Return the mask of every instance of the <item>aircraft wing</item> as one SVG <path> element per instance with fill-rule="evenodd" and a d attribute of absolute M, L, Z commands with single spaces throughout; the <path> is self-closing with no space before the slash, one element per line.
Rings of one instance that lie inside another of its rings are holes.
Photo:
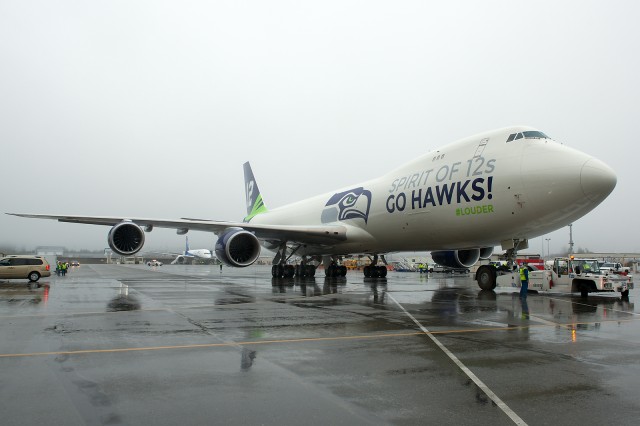
<path fill-rule="evenodd" d="M 315 225 L 309 226 L 287 225 L 263 225 L 240 222 L 231 222 L 195 219 L 182 219 L 170 220 L 146 218 L 98 216 L 58 215 L 7 213 L 7 214 L 21 217 L 56 220 L 60 222 L 113 226 L 123 221 L 130 221 L 150 231 L 153 227 L 175 229 L 180 233 L 185 233 L 190 230 L 220 233 L 229 228 L 242 228 L 255 234 L 257 238 L 264 240 L 270 240 L 294 242 L 309 244 L 333 244 L 347 239 L 347 227 L 340 225 Z"/>

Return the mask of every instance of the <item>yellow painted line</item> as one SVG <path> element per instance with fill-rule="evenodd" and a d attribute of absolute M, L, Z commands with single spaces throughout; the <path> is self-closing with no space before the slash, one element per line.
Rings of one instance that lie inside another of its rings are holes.
<path fill-rule="evenodd" d="M 25 318 L 36 318 L 57 317 L 62 316 L 67 317 L 74 316 L 97 315 L 102 315 L 106 314 L 109 315 L 120 314 L 128 312 L 154 312 L 171 311 L 174 309 L 166 308 L 152 308 L 148 309 L 138 309 L 130 311 L 99 311 L 69 312 L 49 313 L 35 314 L 13 315 L 0 315 L 0 319 Z"/>
<path fill-rule="evenodd" d="M 230 342 L 203 344 L 175 345 L 167 346 L 140 347 L 105 349 L 92 349 L 69 351 L 38 352 L 18 354 L 0 354 L 0 358 L 34 357 L 39 356 L 64 355 L 98 354 L 103 353 L 114 353 L 179 349 L 193 349 L 240 346 L 274 344 L 299 343 L 330 341 L 373 339 L 391 338 L 415 336 L 473 333 L 492 331 L 505 331 L 523 329 L 554 327 L 570 327 L 580 325 L 587 325 L 599 323 L 614 322 L 616 323 L 638 321 L 637 319 L 629 319 L 627 320 L 612 320 L 588 322 L 580 322 L 563 324 L 561 323 L 553 323 L 553 325 L 539 324 L 531 325 L 500 327 L 434 331 L 427 333 L 420 331 L 404 333 L 394 333 L 367 335 L 343 336 L 308 338 Z"/>

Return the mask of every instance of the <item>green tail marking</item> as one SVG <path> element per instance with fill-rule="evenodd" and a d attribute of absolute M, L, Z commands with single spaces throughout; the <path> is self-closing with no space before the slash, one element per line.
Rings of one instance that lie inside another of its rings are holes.
<path fill-rule="evenodd" d="M 251 219 L 257 215 L 264 213 L 268 211 L 262 199 L 262 195 L 258 195 L 251 211 L 248 216 L 247 215 L 244 219 L 245 222 L 249 222 Z"/>

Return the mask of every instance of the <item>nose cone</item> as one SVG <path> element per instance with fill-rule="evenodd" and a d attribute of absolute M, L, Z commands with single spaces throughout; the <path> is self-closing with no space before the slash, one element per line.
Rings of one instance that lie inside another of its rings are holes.
<path fill-rule="evenodd" d="M 580 182 L 582 190 L 585 196 L 592 201 L 599 202 L 603 200 L 612 192 L 615 187 L 617 182 L 617 178 L 613 170 L 603 162 L 592 157 L 583 164 L 580 176 Z"/>

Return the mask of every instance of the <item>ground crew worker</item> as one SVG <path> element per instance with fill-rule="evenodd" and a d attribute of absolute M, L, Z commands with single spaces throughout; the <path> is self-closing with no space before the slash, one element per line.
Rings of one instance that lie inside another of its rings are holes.
<path fill-rule="evenodd" d="M 528 287 L 528 280 L 529 280 L 527 262 L 523 263 L 519 271 L 521 284 L 520 297 L 524 299 L 527 297 Z"/>

